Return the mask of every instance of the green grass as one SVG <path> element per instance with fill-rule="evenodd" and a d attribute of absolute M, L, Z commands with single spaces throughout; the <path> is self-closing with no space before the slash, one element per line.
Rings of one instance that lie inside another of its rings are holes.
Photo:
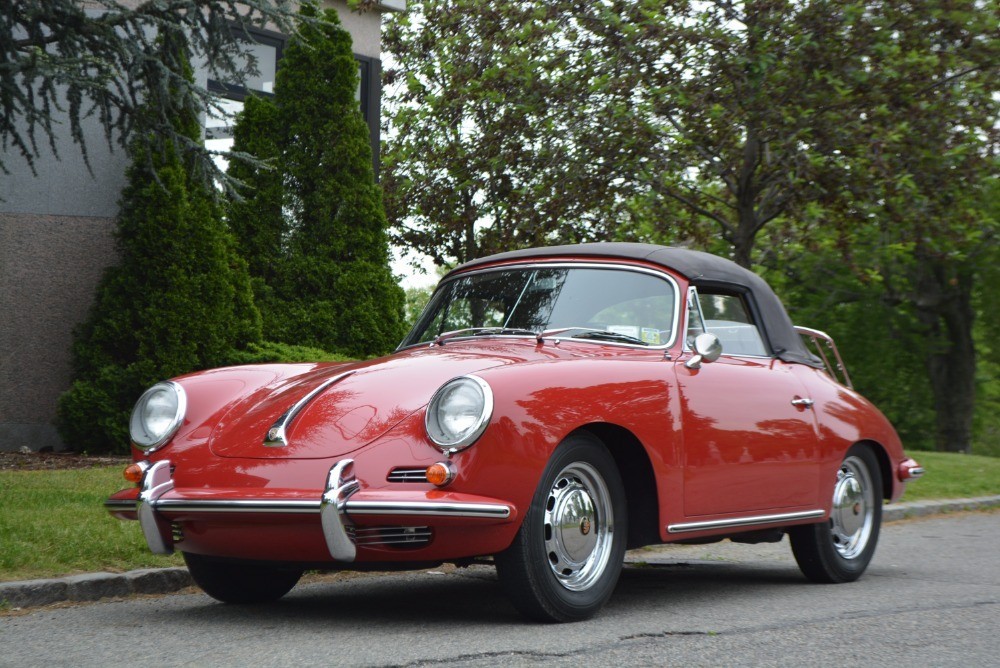
<path fill-rule="evenodd" d="M 918 461 L 927 471 L 924 477 L 908 485 L 902 501 L 911 501 L 986 496 L 1000 494 L 1000 458 L 982 456 L 922 451 L 912 451 L 907 453 Z"/>
<path fill-rule="evenodd" d="M 164 557 L 152 555 L 146 546 L 137 522 L 122 522 L 110 516 L 101 505 L 109 494 L 124 486 L 120 466 L 79 470 L 41 471 L 0 471 L 0 581 L 22 580 L 97 571 L 124 571 L 138 568 L 182 565 L 179 556 Z M 913 456 L 928 470 L 924 477 L 908 486 L 903 501 L 970 497 L 1000 494 L 1000 458 L 930 452 L 913 452 Z"/>
<path fill-rule="evenodd" d="M 0 581 L 31 579 L 97 571 L 123 571 L 138 568 L 182 565 L 179 556 L 164 557 L 150 554 L 137 522 L 122 522 L 109 515 L 103 507 L 103 502 L 111 493 L 126 486 L 121 474 L 121 466 L 77 470 L 39 471 L 0 471 Z"/>

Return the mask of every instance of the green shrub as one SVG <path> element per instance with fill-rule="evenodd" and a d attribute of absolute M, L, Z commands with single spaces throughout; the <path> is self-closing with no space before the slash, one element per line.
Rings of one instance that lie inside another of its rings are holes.
<path fill-rule="evenodd" d="M 405 334 L 404 295 L 391 274 L 385 218 L 380 190 L 374 180 L 369 133 L 355 96 L 359 77 L 349 34 L 341 28 L 335 10 L 325 10 L 321 22 L 303 24 L 299 33 L 289 41 L 277 73 L 274 99 L 250 99 L 236 122 L 234 148 L 271 163 L 275 170 L 234 164 L 230 173 L 252 187 L 247 200 L 230 204 L 227 215 L 251 268 L 255 293 L 269 340 L 316 347 L 353 356 L 368 356 L 392 350 Z M 318 9 L 306 4 L 302 14 L 318 16 Z"/>
<path fill-rule="evenodd" d="M 70 449 L 101 452 L 128 451 L 127 418 L 133 404 L 146 387 L 165 378 L 226 363 L 235 351 L 261 341 L 261 319 L 253 303 L 246 263 L 235 253 L 235 244 L 223 221 L 219 205 L 200 179 L 193 178 L 190 156 L 168 142 L 150 150 L 138 139 L 130 148 L 131 164 L 121 198 L 117 234 L 118 264 L 104 272 L 89 318 L 75 331 L 73 387 L 60 399 L 57 427 Z M 176 128 L 195 142 L 200 138 L 200 126 L 193 110 L 176 110 L 171 117 Z M 185 49 L 177 40 L 167 40 L 164 48 Z"/>
<path fill-rule="evenodd" d="M 228 363 L 233 365 L 265 363 L 273 362 L 288 363 L 311 362 L 344 362 L 351 361 L 350 358 L 311 347 L 291 345 L 274 342 L 267 341 L 252 344 L 244 350 L 234 351 Z"/>

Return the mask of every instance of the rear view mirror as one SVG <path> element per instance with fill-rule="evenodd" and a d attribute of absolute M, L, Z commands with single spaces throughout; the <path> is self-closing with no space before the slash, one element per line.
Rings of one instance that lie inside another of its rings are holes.
<path fill-rule="evenodd" d="M 703 361 L 706 362 L 713 362 L 717 360 L 722 352 L 722 345 L 719 339 L 715 334 L 707 333 L 703 333 L 694 338 L 693 345 L 694 356 L 684 364 L 687 369 L 699 369 Z"/>

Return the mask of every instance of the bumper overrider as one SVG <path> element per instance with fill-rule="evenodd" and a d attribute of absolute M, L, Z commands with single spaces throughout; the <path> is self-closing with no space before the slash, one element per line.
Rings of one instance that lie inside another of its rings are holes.
<path fill-rule="evenodd" d="M 206 495 L 202 490 L 177 490 L 174 485 L 171 462 L 166 460 L 154 463 L 145 471 L 136 498 L 122 498 L 120 493 L 104 502 L 106 509 L 120 519 L 138 519 L 146 542 L 154 554 L 170 554 L 175 550 L 171 522 L 177 518 L 240 516 L 284 516 L 295 517 L 318 515 L 323 537 L 331 558 L 339 562 L 353 562 L 357 556 L 357 546 L 353 537 L 356 520 L 374 516 L 380 517 L 421 518 L 430 523 L 443 518 L 476 524 L 510 523 L 516 518 L 516 509 L 511 503 L 469 495 L 434 496 L 424 492 L 365 492 L 355 476 L 353 459 L 343 459 L 330 468 L 323 493 L 316 498 L 285 498 L 261 495 L 257 498 L 240 494 L 227 498 L 214 493 Z"/>

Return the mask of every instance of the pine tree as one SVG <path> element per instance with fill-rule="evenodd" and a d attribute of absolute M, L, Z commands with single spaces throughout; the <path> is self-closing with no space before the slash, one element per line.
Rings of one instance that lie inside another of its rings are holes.
<path fill-rule="evenodd" d="M 261 340 L 260 316 L 253 303 L 246 264 L 237 254 L 234 240 L 226 228 L 214 194 L 193 173 L 193 154 L 181 151 L 172 141 L 138 136 L 130 147 L 131 164 L 121 198 L 117 235 L 119 264 L 108 269 L 100 282 L 90 316 L 77 331 L 74 346 L 75 383 L 59 402 L 59 429 L 69 447 L 91 451 L 127 450 L 128 413 L 142 391 L 157 381 L 195 370 L 227 363 L 235 351 Z M 194 140 L 201 136 L 197 117 L 192 113 L 178 112 L 171 121 L 179 133 Z M 189 78 L 184 39 L 176 36 L 164 38 L 163 49 L 179 49 Z"/>
<path fill-rule="evenodd" d="M 323 20 L 305 23 L 286 48 L 277 74 L 274 100 L 251 100 L 237 122 L 237 150 L 246 150 L 261 159 L 272 159 L 281 180 L 281 206 L 274 197 L 274 172 L 260 171 L 233 174 L 255 187 L 255 194 L 247 203 L 230 205 L 229 218 L 250 264 L 268 338 L 280 342 L 314 346 L 359 357 L 385 352 L 394 347 L 404 334 L 404 295 L 390 272 L 386 221 L 379 188 L 374 179 L 368 129 L 355 96 L 359 77 L 349 34 L 341 28 L 336 12 L 305 5 L 302 14 Z M 260 138 L 277 128 L 275 147 Z"/>

